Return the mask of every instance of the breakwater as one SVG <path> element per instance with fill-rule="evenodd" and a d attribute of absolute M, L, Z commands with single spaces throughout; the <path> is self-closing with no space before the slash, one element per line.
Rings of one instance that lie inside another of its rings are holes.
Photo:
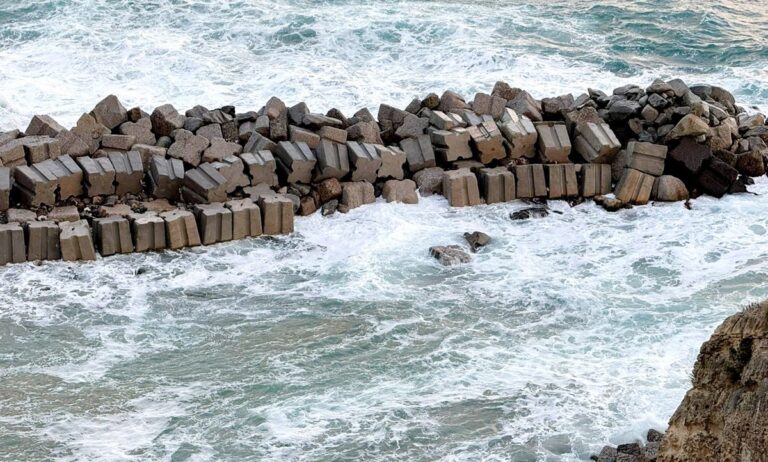
<path fill-rule="evenodd" d="M 573 201 L 593 198 L 609 211 L 656 201 L 678 201 L 705 194 L 717 197 L 746 191 L 752 177 L 764 175 L 768 127 L 762 114 L 748 114 L 721 86 L 689 85 L 678 79 L 666 82 L 658 79 L 645 88 L 629 84 L 607 93 L 591 89 L 579 96 L 565 95 L 537 100 L 523 90 L 498 82 L 490 93 L 477 93 L 471 101 L 451 91 L 415 99 L 403 110 L 382 104 L 376 117 L 364 108 L 348 118 L 337 109 L 315 114 L 303 102 L 289 107 L 274 96 L 259 111 L 239 112 L 232 105 L 212 110 L 199 106 L 181 113 L 171 105 L 163 105 L 148 113 L 139 108 L 126 109 L 115 95 L 106 97 L 68 131 L 48 115 L 36 115 L 24 132 L 17 130 L 0 134 L 0 209 L 4 223 L 0 229 L 0 263 L 45 259 L 86 260 L 119 253 L 180 248 L 268 234 L 291 234 L 295 215 L 342 213 L 384 197 L 387 202 L 418 203 L 419 195 L 443 194 L 451 206 L 458 207 L 525 199 L 565 199 Z"/>

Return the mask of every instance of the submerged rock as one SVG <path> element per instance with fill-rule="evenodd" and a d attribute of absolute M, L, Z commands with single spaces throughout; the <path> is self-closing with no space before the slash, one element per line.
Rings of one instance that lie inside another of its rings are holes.
<path fill-rule="evenodd" d="M 549 212 L 547 208 L 543 207 L 530 207 L 514 212 L 510 213 L 510 218 L 513 220 L 524 220 L 534 218 L 543 218 L 548 216 Z"/>
<path fill-rule="evenodd" d="M 443 266 L 453 266 L 471 262 L 471 256 L 461 247 L 457 245 L 449 245 L 447 246 L 434 246 L 429 249 L 431 255 L 439 261 Z"/>
<path fill-rule="evenodd" d="M 491 240 L 490 236 L 482 232 L 476 231 L 472 233 L 464 232 L 464 237 L 469 244 L 472 251 L 475 252 L 480 248 L 486 246 Z"/>

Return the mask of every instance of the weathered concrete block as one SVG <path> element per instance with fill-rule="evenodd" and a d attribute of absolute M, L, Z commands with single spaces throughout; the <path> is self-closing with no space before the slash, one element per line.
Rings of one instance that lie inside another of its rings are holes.
<path fill-rule="evenodd" d="M 211 124 L 205 125 L 197 129 L 194 133 L 197 135 L 207 138 L 211 143 L 215 139 L 219 139 L 225 142 L 222 131 L 222 126 L 216 122 Z"/>
<path fill-rule="evenodd" d="M 243 148 L 243 152 L 250 153 L 256 153 L 262 151 L 269 151 L 274 153 L 277 149 L 277 144 L 267 137 L 257 132 L 253 132 L 248 141 Z"/>
<path fill-rule="evenodd" d="M 467 129 L 470 135 L 472 141 L 472 145 L 479 161 L 484 164 L 488 164 L 495 160 L 503 159 L 507 156 L 504 148 L 502 135 L 495 122 L 491 120 L 486 120 L 480 124 L 471 126 Z"/>
<path fill-rule="evenodd" d="M 113 165 L 109 158 L 104 157 L 98 158 L 84 157 L 80 157 L 75 160 L 82 169 L 85 181 L 88 197 L 94 197 L 100 195 L 109 195 L 114 194 L 115 190 L 114 184 L 115 178 L 115 170 Z"/>
<path fill-rule="evenodd" d="M 555 165 L 547 165 L 546 168 L 548 175 L 549 199 L 555 199 L 577 197 L 579 194 L 579 188 L 575 164 L 557 164 Z"/>
<path fill-rule="evenodd" d="M 91 112 L 91 114 L 97 122 L 112 130 L 128 120 L 128 112 L 115 95 L 109 95 L 97 104 Z"/>
<path fill-rule="evenodd" d="M 124 254 L 133 252 L 133 243 L 129 221 L 123 217 L 114 216 L 105 218 L 98 218 L 93 220 L 94 232 L 94 239 L 98 250 L 101 255 L 105 257 L 120 253 Z"/>
<path fill-rule="evenodd" d="M 239 240 L 248 237 L 255 237 L 261 235 L 263 231 L 262 229 L 261 212 L 259 207 L 250 199 L 241 199 L 239 200 L 231 200 L 223 204 L 232 212 L 232 240 Z"/>
<path fill-rule="evenodd" d="M 242 147 L 237 143 L 229 142 L 221 138 L 214 138 L 211 142 L 210 146 L 204 151 L 202 158 L 202 162 L 211 162 L 220 161 L 226 158 L 239 155 L 242 151 Z"/>
<path fill-rule="evenodd" d="M 231 241 L 233 236 L 233 218 L 231 210 L 227 208 L 221 203 L 212 203 L 196 205 L 194 209 L 197 221 L 200 238 L 203 245 L 208 245 L 220 242 Z"/>
<path fill-rule="evenodd" d="M 45 165 L 40 164 L 30 166 L 22 165 L 15 168 L 14 173 L 14 187 L 19 193 L 18 195 L 21 202 L 30 207 L 36 207 L 42 204 L 50 205 L 54 205 L 56 200 L 55 193 L 58 186 L 58 180 L 55 174 Z"/>
<path fill-rule="evenodd" d="M 378 172 L 382 165 L 382 160 L 376 146 L 368 143 L 361 143 L 354 141 L 349 141 L 346 145 L 352 172 L 351 181 L 366 181 L 370 183 L 375 182 Z"/>
<path fill-rule="evenodd" d="M 498 167 L 494 168 L 483 168 L 478 171 L 479 183 L 481 194 L 487 204 L 506 202 L 516 199 L 516 181 L 514 175 L 507 169 L 503 167 Z"/>
<path fill-rule="evenodd" d="M 68 154 L 57 158 L 47 160 L 41 163 L 47 170 L 55 175 L 59 184 L 58 193 L 58 199 L 63 201 L 71 197 L 77 197 L 83 195 L 83 174 L 82 170 L 74 160 Z"/>
<path fill-rule="evenodd" d="M 577 130 L 578 134 L 575 141 L 575 146 L 576 152 L 580 154 L 585 161 L 592 163 L 610 164 L 621 148 L 621 144 L 609 126 L 605 122 L 598 123 L 588 122 L 577 125 Z"/>
<path fill-rule="evenodd" d="M 170 136 L 175 130 L 180 129 L 184 126 L 185 117 L 179 114 L 177 110 L 170 104 L 166 104 L 156 108 L 151 115 L 150 120 L 151 120 L 153 132 L 158 136 Z"/>
<path fill-rule="evenodd" d="M 307 184 L 311 182 L 313 171 L 317 163 L 317 159 L 306 143 L 294 143 L 283 141 L 278 144 L 274 153 L 277 161 L 278 174 L 284 183 L 303 183 Z"/>
<path fill-rule="evenodd" d="M 7 217 L 7 221 L 10 223 L 18 223 L 22 224 L 30 222 L 36 221 L 38 215 L 33 211 L 25 209 L 13 208 L 9 208 L 6 213 Z"/>
<path fill-rule="evenodd" d="M 472 150 L 470 146 L 470 132 L 464 128 L 456 128 L 451 130 L 430 130 L 430 138 L 435 150 L 437 157 L 443 162 L 451 162 L 463 159 L 472 159 Z"/>
<path fill-rule="evenodd" d="M 321 181 L 330 178 L 334 178 L 341 179 L 348 175 L 350 170 L 349 160 L 349 156 L 346 145 L 335 143 L 326 139 L 321 140 L 317 153 L 317 158 L 316 171 L 314 177 L 314 181 Z"/>
<path fill-rule="evenodd" d="M 202 204 L 216 202 L 222 202 L 226 200 L 227 196 L 226 187 L 226 178 L 220 174 L 212 164 L 206 163 L 202 163 L 198 168 L 187 171 L 183 181 L 182 192 L 182 196 L 186 202 Z"/>
<path fill-rule="evenodd" d="M 651 196 L 654 200 L 666 202 L 670 202 L 683 201 L 689 199 L 689 192 L 683 181 L 671 175 L 663 175 L 655 179 Z"/>
<path fill-rule="evenodd" d="M 91 232 L 87 221 L 83 220 L 75 222 L 63 222 L 58 225 L 61 230 L 60 235 L 60 247 L 62 258 L 66 261 L 89 260 L 91 261 L 96 259 L 96 254 L 94 248 Z"/>
<path fill-rule="evenodd" d="M 53 207 L 47 215 L 47 219 L 56 223 L 65 222 L 67 221 L 72 222 L 76 222 L 80 220 L 80 214 L 76 206 L 62 206 L 60 207 Z"/>
<path fill-rule="evenodd" d="M 46 136 L 54 138 L 65 128 L 48 115 L 34 115 L 30 123 L 24 133 L 28 136 Z"/>
<path fill-rule="evenodd" d="M 581 167 L 581 196 L 587 198 L 608 194 L 611 192 L 612 179 L 611 166 L 608 164 L 583 164 Z"/>
<path fill-rule="evenodd" d="M 348 132 L 344 129 L 328 126 L 323 126 L 318 132 L 319 137 L 338 143 L 345 144 L 348 140 Z"/>
<path fill-rule="evenodd" d="M 204 137 L 196 135 L 189 131 L 182 129 L 173 131 L 174 143 L 168 149 L 167 154 L 174 158 L 180 159 L 189 164 L 196 167 L 201 163 L 203 153 L 210 143 L 208 139 Z"/>
<path fill-rule="evenodd" d="M 519 116 L 512 108 L 506 108 L 503 113 L 499 127 L 501 132 L 509 143 L 509 157 L 515 159 L 523 157 L 530 158 L 534 158 L 536 150 L 535 148 L 538 140 L 538 133 L 531 120 L 524 116 Z"/>
<path fill-rule="evenodd" d="M 436 167 L 436 162 L 433 147 L 431 143 L 430 136 L 426 134 L 404 139 L 400 143 L 400 147 L 405 154 L 408 167 L 411 173 L 414 173 L 425 168 Z"/>
<path fill-rule="evenodd" d="M 449 130 L 460 127 L 466 127 L 466 122 L 458 114 L 450 113 L 446 113 L 436 110 L 431 112 L 430 117 L 430 124 L 441 130 Z"/>
<path fill-rule="evenodd" d="M 52 221 L 35 221 L 28 223 L 25 227 L 25 234 L 27 245 L 27 261 L 48 260 L 57 260 L 61 259 L 60 241 L 59 236 L 61 231 L 58 225 Z"/>
<path fill-rule="evenodd" d="M 627 166 L 632 169 L 655 176 L 663 175 L 668 148 L 664 145 L 660 145 L 644 142 L 639 142 L 633 141 L 628 144 L 626 152 L 627 154 Z"/>
<path fill-rule="evenodd" d="M 274 194 L 264 194 L 259 199 L 259 205 L 262 215 L 263 234 L 268 235 L 291 234 L 294 228 L 294 213 L 293 202 L 285 196 Z"/>
<path fill-rule="evenodd" d="M 158 156 L 165 159 L 167 153 L 167 149 L 162 147 L 139 144 L 136 144 L 132 146 L 131 150 L 139 152 L 142 160 L 142 164 L 145 166 L 145 170 L 149 170 L 151 163 L 151 161 L 154 156 Z"/>
<path fill-rule="evenodd" d="M 46 136 L 31 136 L 18 139 L 25 151 L 25 157 L 28 164 L 38 163 L 48 159 L 55 159 L 61 155 L 61 144 L 57 139 Z"/>
<path fill-rule="evenodd" d="M 479 205 L 481 202 L 478 184 L 476 176 L 469 169 L 460 169 L 458 170 L 448 171 L 443 174 L 443 193 L 452 207 L 459 207 Z"/>
<path fill-rule="evenodd" d="M 132 214 L 128 217 L 130 221 L 134 247 L 136 252 L 144 252 L 152 250 L 161 250 L 166 248 L 166 224 L 164 220 L 154 212 L 148 212 L 141 214 Z"/>
<path fill-rule="evenodd" d="M 412 180 L 408 179 L 406 180 L 388 180 L 385 184 L 382 191 L 382 195 L 388 203 L 393 202 L 399 202 L 407 204 L 418 204 L 418 195 L 416 192 L 416 183 Z"/>
<path fill-rule="evenodd" d="M 374 145 L 378 154 L 381 159 L 382 163 L 377 172 L 377 178 L 385 178 L 404 179 L 404 171 L 403 167 L 407 158 L 405 152 L 399 148 L 394 146 L 386 147 L 382 145 Z"/>
<path fill-rule="evenodd" d="M 250 180 L 250 184 L 254 186 L 262 183 L 271 187 L 278 185 L 278 178 L 276 173 L 276 162 L 271 152 L 267 150 L 263 150 L 252 153 L 243 153 L 240 157 L 247 169 Z"/>
<path fill-rule="evenodd" d="M 458 112 L 462 118 L 466 123 L 468 127 L 473 126 L 482 125 L 484 122 L 493 121 L 493 117 L 489 115 L 480 115 L 473 111 L 469 110 L 463 110 Z"/>
<path fill-rule="evenodd" d="M 101 145 L 102 149 L 113 149 L 125 151 L 129 150 L 136 143 L 136 139 L 133 135 L 103 134 Z"/>
<path fill-rule="evenodd" d="M 179 198 L 185 174 L 183 162 L 178 159 L 167 158 L 159 156 L 153 156 L 150 162 L 149 177 L 149 193 L 158 198 L 162 198 L 174 200 Z"/>
<path fill-rule="evenodd" d="M 299 142 L 303 142 L 307 144 L 311 149 L 316 150 L 320 143 L 321 138 L 319 134 L 313 132 L 313 131 L 293 125 L 289 126 L 289 141 L 296 143 Z M 345 135 L 346 135 L 346 131 L 343 131 Z"/>
<path fill-rule="evenodd" d="M 517 192 L 516 194 L 517 198 L 525 198 L 546 197 L 548 194 L 545 177 L 544 168 L 542 164 L 530 164 L 528 165 L 518 165 L 513 167 L 516 179 Z"/>
<path fill-rule="evenodd" d="M 0 145 L 0 166 L 13 167 L 26 164 L 25 153 L 24 147 L 20 139 L 14 139 L 1 144 Z"/>
<path fill-rule="evenodd" d="M 497 119 L 501 117 L 507 103 L 507 100 L 498 96 L 490 95 L 483 93 L 477 93 L 472 104 L 472 109 L 477 113 L 483 115 L 489 115 L 495 119 Z"/>
<path fill-rule="evenodd" d="M 174 250 L 186 247 L 192 247 L 201 245 L 200 237 L 197 225 L 194 216 L 191 212 L 179 209 L 161 213 L 160 216 L 165 222 L 166 240 L 166 248 Z"/>
<path fill-rule="evenodd" d="M 56 138 L 59 141 L 62 155 L 69 155 L 72 157 L 78 157 L 88 155 L 91 153 L 89 145 L 74 133 L 65 129 L 59 132 Z"/>
<path fill-rule="evenodd" d="M 140 144 L 150 146 L 154 146 L 157 140 L 155 135 L 152 131 L 152 123 L 150 118 L 142 118 L 134 122 L 126 122 L 120 125 L 119 130 L 119 134 L 132 136 L 136 139 L 134 144 Z M 136 149 L 131 146 L 130 149 Z"/>
<path fill-rule="evenodd" d="M 226 191 L 228 194 L 233 193 L 238 187 L 245 187 L 250 184 L 250 180 L 245 173 L 245 168 L 242 160 L 240 157 L 232 156 L 228 156 L 219 161 L 211 163 L 214 167 L 226 180 Z"/>
<path fill-rule="evenodd" d="M 542 159 L 545 163 L 569 163 L 570 161 L 568 157 L 571 151 L 572 146 L 569 138 L 567 129 L 564 124 L 551 124 L 548 123 L 535 125 L 538 133 L 538 143 L 539 149 Z"/>
<path fill-rule="evenodd" d="M 97 150 L 99 149 L 101 139 L 103 135 L 111 133 L 111 130 L 103 125 L 97 122 L 96 119 L 89 114 L 83 114 L 77 122 L 77 126 L 72 129 L 72 133 L 79 137 L 88 147 L 89 153 L 93 154 Z"/>
<path fill-rule="evenodd" d="M 6 167 L 0 167 L 0 211 L 5 211 L 9 209 L 10 205 L 10 195 L 13 184 L 12 178 L 10 173 L 10 169 Z"/>
<path fill-rule="evenodd" d="M 116 184 L 115 193 L 121 196 L 129 193 L 134 194 L 142 193 L 143 189 L 142 180 L 144 176 L 144 167 L 141 156 L 138 151 L 123 152 L 112 152 L 108 154 L 108 158 L 112 163 L 115 170 L 115 180 Z"/>
<path fill-rule="evenodd" d="M 342 184 L 342 193 L 341 204 L 345 205 L 350 210 L 366 204 L 371 204 L 375 202 L 375 194 L 373 185 L 366 182 L 346 182 Z"/>
<path fill-rule="evenodd" d="M 417 172 L 413 175 L 413 179 L 417 185 L 419 193 L 424 197 L 430 196 L 434 194 L 442 194 L 443 178 L 444 170 L 439 167 L 429 167 L 431 168 L 426 168 Z"/>
<path fill-rule="evenodd" d="M 10 224 L 0 224 L 0 265 L 4 265 L 10 263 L 20 263 L 26 261 L 26 250 L 23 229 L 19 224 L 12 223 Z"/>
<path fill-rule="evenodd" d="M 655 177 L 632 168 L 626 168 L 614 191 L 616 198 L 626 203 L 630 203 L 640 205 L 647 204 L 651 195 L 655 179 Z"/>

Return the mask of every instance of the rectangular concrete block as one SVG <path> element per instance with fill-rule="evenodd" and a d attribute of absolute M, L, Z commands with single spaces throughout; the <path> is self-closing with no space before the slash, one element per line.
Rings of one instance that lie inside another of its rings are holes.
<path fill-rule="evenodd" d="M 113 165 L 109 158 L 105 157 L 94 158 L 83 156 L 76 159 L 83 172 L 88 196 L 93 197 L 101 195 L 109 195 L 114 194 L 115 190 L 114 184 L 115 178 L 115 170 Z"/>
<path fill-rule="evenodd" d="M 115 170 L 115 180 L 116 184 L 115 193 L 120 196 L 127 194 L 140 194 L 143 190 L 142 180 L 144 176 L 144 167 L 140 153 L 137 151 L 130 151 L 126 152 L 111 152 L 107 155 Z"/>
<path fill-rule="evenodd" d="M 464 128 L 455 128 L 451 130 L 430 130 L 430 138 L 435 150 L 437 156 L 441 162 L 452 162 L 463 159 L 472 159 L 472 150 L 470 146 L 470 132 Z"/>
<path fill-rule="evenodd" d="M 329 140 L 338 143 L 345 144 L 348 140 L 348 132 L 344 129 L 328 126 L 324 126 L 319 129 L 318 134 L 321 138 Z"/>
<path fill-rule="evenodd" d="M 201 245 L 201 241 L 196 221 L 194 215 L 188 211 L 179 209 L 161 213 L 160 216 L 165 222 L 166 244 L 167 249 L 177 250 L 185 247 L 192 247 Z"/>
<path fill-rule="evenodd" d="M 351 172 L 351 181 L 366 181 L 373 184 L 377 178 L 377 174 L 382 165 L 382 160 L 376 146 L 372 144 L 365 143 L 361 143 L 354 141 L 348 141 L 346 145 L 349 157 Z"/>
<path fill-rule="evenodd" d="M 517 198 L 526 198 L 547 197 L 548 193 L 546 183 L 544 168 L 542 164 L 530 164 L 528 165 L 518 165 L 513 167 L 516 179 L 517 192 L 516 194 Z"/>
<path fill-rule="evenodd" d="M 486 120 L 480 124 L 471 126 L 467 129 L 470 135 L 474 151 L 478 160 L 482 163 L 487 165 L 493 161 L 506 158 L 506 152 L 504 147 L 503 138 L 497 124 L 492 120 Z"/>
<path fill-rule="evenodd" d="M 495 168 L 482 168 L 478 170 L 479 185 L 482 196 L 487 204 L 506 202 L 516 199 L 516 181 L 513 173 L 504 167 L 497 167 Z"/>
<path fill-rule="evenodd" d="M 233 227 L 232 212 L 221 203 L 213 203 L 211 204 L 203 204 L 195 206 L 194 211 L 197 221 L 200 238 L 203 245 L 209 245 L 220 242 L 232 241 Z"/>
<path fill-rule="evenodd" d="M 66 221 L 75 222 L 80 220 L 80 214 L 78 208 L 75 206 L 62 206 L 60 207 L 54 207 L 48 212 L 47 217 L 48 220 L 53 221 L 57 223 Z"/>
<path fill-rule="evenodd" d="M 242 199 L 240 200 L 231 200 L 223 204 L 232 212 L 232 240 L 239 240 L 248 237 L 254 237 L 259 236 L 263 233 L 260 208 L 251 199 Z"/>
<path fill-rule="evenodd" d="M 614 191 L 616 198 L 626 203 L 630 203 L 640 205 L 647 204 L 650 198 L 655 178 L 653 175 L 647 174 L 632 168 L 626 168 Z"/>
<path fill-rule="evenodd" d="M 484 114 L 482 115 L 470 110 L 463 110 L 458 112 L 462 118 L 466 123 L 468 127 L 481 125 L 485 122 L 489 121 L 493 121 L 493 117 Z"/>
<path fill-rule="evenodd" d="M 509 146 L 509 158 L 516 159 L 523 157 L 528 158 L 534 158 L 536 151 L 536 144 L 538 140 L 538 133 L 532 122 L 528 117 L 518 115 L 512 108 L 505 108 L 499 127 Z"/>
<path fill-rule="evenodd" d="M 127 218 L 116 216 L 104 218 L 98 218 L 93 220 L 94 232 L 94 239 L 98 250 L 101 255 L 106 257 L 116 254 L 125 254 L 133 252 L 133 241 L 131 233 L 130 223 Z"/>
<path fill-rule="evenodd" d="M 14 169 L 14 189 L 18 192 L 18 196 L 22 203 L 29 207 L 36 207 L 43 204 L 48 205 L 54 205 L 56 200 L 55 193 L 58 187 L 58 179 L 55 173 L 50 170 L 49 166 L 42 164 L 35 164 L 31 166 L 23 165 L 19 166 Z"/>
<path fill-rule="evenodd" d="M 317 149 L 320 143 L 321 139 L 320 135 L 310 130 L 292 125 L 289 128 L 289 140 L 294 143 L 299 142 L 303 142 L 307 144 L 311 149 Z M 346 134 L 346 131 L 343 132 Z"/>
<path fill-rule="evenodd" d="M 293 202 L 284 196 L 276 194 L 268 194 L 260 197 L 259 201 L 259 205 L 262 215 L 263 234 L 268 235 L 291 234 L 294 228 L 294 219 Z"/>
<path fill-rule="evenodd" d="M 186 202 L 191 203 L 201 204 L 225 201 L 227 197 L 226 186 L 226 178 L 220 174 L 212 164 L 208 163 L 202 163 L 197 168 L 189 170 L 185 174 L 182 189 L 182 197 Z"/>
<path fill-rule="evenodd" d="M 57 260 L 61 259 L 60 241 L 59 236 L 61 231 L 58 225 L 52 221 L 35 221 L 27 223 L 25 227 L 25 234 L 27 245 L 27 261 L 48 260 Z"/>
<path fill-rule="evenodd" d="M 621 144 L 609 126 L 605 122 L 598 123 L 588 122 L 577 125 L 577 135 L 575 141 L 575 151 L 580 154 L 584 160 L 591 163 L 610 164 L 621 148 Z"/>
<path fill-rule="evenodd" d="M 26 164 L 25 153 L 24 147 L 20 139 L 13 139 L 0 144 L 0 166 L 13 167 Z"/>
<path fill-rule="evenodd" d="M 175 200 L 180 197 L 180 191 L 183 184 L 185 173 L 183 161 L 179 159 L 160 157 L 162 156 L 153 156 L 150 162 L 148 182 L 149 186 L 149 193 L 157 198 L 161 198 Z"/>
<path fill-rule="evenodd" d="M 407 138 L 400 141 L 400 147 L 405 154 L 408 167 L 411 173 L 414 173 L 425 168 L 436 167 L 436 161 L 433 147 L 429 135 L 424 134 L 414 137 Z"/>
<path fill-rule="evenodd" d="M 538 145 L 542 160 L 546 163 L 570 163 L 569 156 L 572 147 L 566 126 L 563 124 L 542 123 L 535 126 L 538 133 Z"/>
<path fill-rule="evenodd" d="M 131 232 L 133 239 L 134 248 L 136 252 L 144 252 L 154 250 L 161 250 L 166 248 L 166 228 L 165 221 L 155 213 L 151 212 L 140 214 L 132 214 L 128 217 L 131 224 Z"/>
<path fill-rule="evenodd" d="M 83 220 L 73 222 L 63 222 L 59 223 L 60 233 L 60 249 L 63 260 L 68 261 L 73 261 L 84 260 L 91 261 L 96 259 L 96 255 L 90 228 L 87 221 Z"/>
<path fill-rule="evenodd" d="M 581 171 L 581 196 L 587 198 L 608 194 L 611 192 L 612 179 L 611 174 L 611 165 L 607 164 L 583 164 Z"/>
<path fill-rule="evenodd" d="M 314 176 L 314 181 L 319 182 L 331 178 L 341 179 L 347 176 L 350 171 L 349 156 L 346 145 L 333 142 L 327 139 L 323 139 L 320 144 L 317 150 L 317 159 L 316 170 Z"/>
<path fill-rule="evenodd" d="M 215 169 L 225 178 L 226 182 L 225 190 L 229 194 L 233 193 L 238 188 L 246 187 L 250 185 L 250 179 L 246 174 L 244 164 L 241 158 L 236 156 L 227 156 L 220 160 L 212 163 Z"/>
<path fill-rule="evenodd" d="M 250 184 L 253 186 L 260 184 L 265 184 L 271 187 L 278 185 L 278 177 L 276 173 L 276 161 L 271 151 L 263 150 L 252 153 L 243 153 L 240 157 L 244 164 L 250 178 Z"/>
<path fill-rule="evenodd" d="M 549 197 L 551 199 L 557 199 L 577 197 L 579 193 L 578 181 L 575 164 L 554 164 L 552 165 L 547 165 Z"/>
<path fill-rule="evenodd" d="M 277 163 L 278 174 L 282 181 L 288 183 L 300 183 L 309 184 L 312 180 L 313 171 L 317 163 L 317 158 L 305 142 L 294 143 L 286 141 L 282 141 L 278 144 L 274 153 Z"/>
<path fill-rule="evenodd" d="M 451 207 L 461 207 L 478 205 L 481 203 L 477 177 L 468 169 L 460 169 L 458 170 L 448 171 L 443 174 L 443 193 Z"/>
<path fill-rule="evenodd" d="M 10 263 L 20 263 L 26 261 L 26 250 L 23 230 L 20 224 L 12 223 L 10 224 L 0 224 L 0 265 L 4 265 Z"/>
<path fill-rule="evenodd" d="M 20 138 L 19 140 L 25 151 L 25 156 L 28 164 L 33 164 L 42 162 L 48 159 L 55 159 L 61 155 L 61 144 L 57 139 L 46 136 L 27 136 L 29 137 Z"/>
<path fill-rule="evenodd" d="M 626 152 L 627 156 L 627 167 L 654 176 L 658 176 L 663 175 L 668 148 L 664 145 L 660 145 L 644 142 L 631 141 L 627 146 Z"/>
<path fill-rule="evenodd" d="M 119 150 L 126 151 L 130 150 L 133 145 L 136 144 L 136 137 L 131 135 L 106 134 L 102 136 L 101 144 L 102 148 L 113 149 Z"/>
<path fill-rule="evenodd" d="M 58 200 L 63 201 L 71 197 L 78 197 L 82 195 L 84 191 L 83 184 L 83 171 L 71 156 L 67 155 L 63 155 L 55 159 L 50 159 L 41 163 L 45 168 L 56 176 L 58 181 Z"/>
<path fill-rule="evenodd" d="M 429 120 L 430 124 L 440 130 L 450 130 L 459 127 L 466 127 L 466 123 L 459 114 L 451 113 L 447 113 L 436 110 L 431 112 Z"/>
<path fill-rule="evenodd" d="M 394 146 L 386 147 L 382 145 L 374 145 L 378 154 L 381 159 L 382 163 L 377 172 L 377 178 L 392 178 L 400 180 L 404 179 L 404 166 L 407 158 L 405 152 L 398 147 Z"/>
<path fill-rule="evenodd" d="M 10 168 L 4 167 L 0 167 L 0 211 L 7 211 L 10 207 L 10 195 L 13 184 Z"/>
<path fill-rule="evenodd" d="M 346 182 L 342 184 L 342 193 L 341 204 L 345 205 L 350 210 L 359 207 L 363 205 L 370 204 L 375 202 L 375 192 L 372 184 L 365 182 Z"/>

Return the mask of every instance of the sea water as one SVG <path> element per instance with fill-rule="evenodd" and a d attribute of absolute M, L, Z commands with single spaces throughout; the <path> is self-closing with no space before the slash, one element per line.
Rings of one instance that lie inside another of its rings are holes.
<path fill-rule="evenodd" d="M 298 218 L 293 236 L 254 239 L 183 251 L 111 257 L 90 263 L 19 264 L 0 268 L 0 460 L 198 461 L 221 460 L 374 461 L 584 461 L 602 446 L 640 439 L 649 427 L 663 429 L 688 388 L 696 353 L 718 323 L 744 306 L 768 297 L 768 180 L 759 178 L 748 195 L 696 199 L 690 211 L 680 203 L 641 207 L 610 214 L 588 202 L 574 207 L 554 201 L 550 217 L 514 223 L 508 217 L 522 202 L 452 210 L 442 197 L 422 198 L 419 206 L 377 203 L 337 216 Z M 540 97 L 681 76 L 690 83 L 711 82 L 730 88 L 744 107 L 768 108 L 768 32 L 763 2 L 640 1 L 632 2 L 414 2 L 154 0 L 20 0 L 0 3 L 0 128 L 25 128 L 31 115 L 46 112 L 68 126 L 109 92 L 146 110 L 169 101 L 182 110 L 196 104 L 256 110 L 273 94 L 291 104 L 304 100 L 317 112 L 336 106 L 346 113 L 384 103 L 404 106 L 411 98 L 450 88 L 468 96 L 502 79 Z M 486 231 L 494 240 L 467 265 L 445 269 L 427 255 L 430 245 L 461 244 L 464 231 Z"/>

